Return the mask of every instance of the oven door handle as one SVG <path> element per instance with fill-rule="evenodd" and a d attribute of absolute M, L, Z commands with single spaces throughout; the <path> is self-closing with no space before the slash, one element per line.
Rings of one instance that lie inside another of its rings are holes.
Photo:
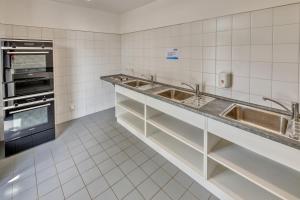
<path fill-rule="evenodd" d="M 46 51 L 32 52 L 23 52 L 19 51 L 21 52 L 7 52 L 8 55 L 25 54 L 48 54 L 50 53 Z"/>
<path fill-rule="evenodd" d="M 19 110 L 15 111 L 12 111 L 8 113 L 10 114 L 14 114 L 22 112 L 31 110 L 39 108 L 48 107 L 52 104 L 49 103 L 48 104 L 37 106 L 29 108 Z"/>

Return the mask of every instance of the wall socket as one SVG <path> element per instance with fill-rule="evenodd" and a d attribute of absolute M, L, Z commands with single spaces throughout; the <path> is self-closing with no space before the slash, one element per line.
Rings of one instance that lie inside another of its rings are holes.
<path fill-rule="evenodd" d="M 70 104 L 70 107 L 69 107 L 71 111 L 74 111 L 75 109 L 75 105 L 74 104 Z"/>

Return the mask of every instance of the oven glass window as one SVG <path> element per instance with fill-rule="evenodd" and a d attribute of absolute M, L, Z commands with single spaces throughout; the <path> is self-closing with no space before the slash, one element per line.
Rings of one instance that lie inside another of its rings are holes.
<path fill-rule="evenodd" d="M 24 70 L 28 70 L 28 69 L 36 71 L 46 71 L 47 64 L 46 59 L 46 55 L 12 55 L 11 58 L 11 66 L 18 74 L 19 70 L 21 72 Z"/>
<path fill-rule="evenodd" d="M 13 114 L 12 127 L 14 131 L 17 131 L 26 129 L 41 125 L 48 123 L 48 108 L 46 107 L 43 107 L 39 108 L 22 112 Z"/>
<path fill-rule="evenodd" d="M 41 92 L 51 90 L 51 79 L 33 79 L 31 80 L 25 81 L 15 82 L 15 95 L 19 96 L 20 95 L 25 95 L 27 94 Z"/>

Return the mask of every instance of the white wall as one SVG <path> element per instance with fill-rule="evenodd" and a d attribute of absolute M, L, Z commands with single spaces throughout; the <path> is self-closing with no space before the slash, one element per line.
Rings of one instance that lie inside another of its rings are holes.
<path fill-rule="evenodd" d="M 253 103 L 276 107 L 276 104 L 271 104 L 262 100 L 263 96 L 274 98 L 290 107 L 291 101 L 300 102 L 300 74 L 299 66 L 300 58 L 299 53 L 300 45 L 299 41 L 300 29 L 300 3 L 219 17 L 188 23 L 126 34 L 122 34 L 122 64 L 124 72 L 130 73 L 134 72 L 134 75 L 149 74 L 157 75 L 157 81 L 178 85 L 182 82 L 202 84 L 204 91 L 210 93 Z M 217 87 L 218 72 L 228 72 L 232 74 L 233 80 L 232 88 L 224 89 Z M 166 60 L 166 54 L 167 48 L 179 48 L 179 60 Z"/>
<path fill-rule="evenodd" d="M 147 5 L 125 13 L 121 17 L 121 32 L 124 33 L 160 27 L 194 21 L 204 19 L 243 12 L 272 7 L 291 3 L 300 2 L 299 0 L 157 0 L 152 3 Z"/>
<path fill-rule="evenodd" d="M 119 15 L 94 9 L 85 8 L 76 6 L 69 5 L 47 0 L 0 0 L 0 23 L 9 24 L 29 26 L 42 27 L 54 28 L 67 29 L 89 31 L 97 32 L 114 33 L 119 33 L 119 29 L 120 25 L 119 20 Z"/>
<path fill-rule="evenodd" d="M 55 111 L 56 123 L 60 123 L 109 108 L 114 106 L 114 91 L 112 85 L 99 80 L 99 76 L 118 73 L 121 71 L 120 55 L 121 36 L 114 33 L 119 33 L 120 24 L 118 15 L 97 10 L 68 5 L 46 0 L 0 0 L 0 38 L 44 39 L 49 39 L 54 41 L 54 71 Z M 3 134 L 0 130 L 0 140 L 3 140 Z M 0 121 L 0 127 L 3 126 L 3 121 Z"/>

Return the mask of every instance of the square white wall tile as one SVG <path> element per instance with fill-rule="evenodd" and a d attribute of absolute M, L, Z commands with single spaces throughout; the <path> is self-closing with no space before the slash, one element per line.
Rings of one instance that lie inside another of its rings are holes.
<path fill-rule="evenodd" d="M 250 76 L 254 78 L 269 79 L 269 81 L 272 77 L 272 63 L 266 62 L 253 62 L 251 63 L 250 72 Z"/>
<path fill-rule="evenodd" d="M 235 76 L 240 76 L 249 77 L 250 73 L 250 62 L 237 61 L 233 61 L 232 64 L 232 74 Z"/>
<path fill-rule="evenodd" d="M 291 5 L 283 6 L 275 8 L 274 7 L 273 14 L 273 21 L 274 25 L 283 25 L 288 24 L 299 23 L 299 4 L 293 4 Z"/>
<path fill-rule="evenodd" d="M 245 29 L 250 28 L 250 13 L 240 13 L 242 14 L 233 15 L 233 24 L 232 28 L 235 29 Z"/>
<path fill-rule="evenodd" d="M 216 32 L 217 28 L 217 20 L 215 19 L 211 19 L 203 21 L 203 32 L 206 33 L 212 32 Z"/>
<path fill-rule="evenodd" d="M 273 61 L 276 62 L 294 62 L 294 63 L 298 62 L 299 58 L 299 45 L 297 44 L 282 44 L 278 45 L 273 45 Z"/>
<path fill-rule="evenodd" d="M 203 22 L 201 21 L 197 21 L 199 22 L 193 22 L 191 25 L 191 30 L 192 34 L 201 34 L 203 30 Z"/>
<path fill-rule="evenodd" d="M 217 32 L 217 45 L 220 46 L 227 46 L 232 44 L 232 35 L 231 31 L 224 31 L 220 32 Z"/>
<path fill-rule="evenodd" d="M 232 45 L 249 45 L 250 43 L 250 29 L 243 29 L 241 30 L 234 30 L 232 33 Z"/>
<path fill-rule="evenodd" d="M 210 73 L 215 73 L 216 67 L 216 61 L 214 60 L 203 60 L 203 72 Z"/>
<path fill-rule="evenodd" d="M 280 99 L 292 101 L 298 101 L 298 87 L 299 87 L 297 83 L 293 83 L 277 81 L 272 81 L 272 97 L 276 99 Z"/>
<path fill-rule="evenodd" d="M 250 94 L 252 95 L 256 95 L 270 97 L 271 95 L 272 86 L 271 84 L 271 80 L 261 79 L 250 79 Z"/>
<path fill-rule="evenodd" d="M 250 94 L 249 93 L 250 87 L 249 85 L 250 83 L 250 79 L 246 77 L 234 76 L 233 77 L 232 86 L 232 90 L 234 91 L 246 93 Z"/>
<path fill-rule="evenodd" d="M 205 46 L 216 46 L 216 38 L 217 40 L 216 35 L 216 33 L 215 32 L 213 33 L 203 33 L 202 36 L 202 45 Z"/>
<path fill-rule="evenodd" d="M 273 43 L 276 44 L 283 44 L 290 43 L 294 44 L 295 43 L 299 43 L 299 24 L 292 24 L 290 25 L 274 26 L 273 35 Z"/>
<path fill-rule="evenodd" d="M 298 64 L 288 63 L 274 63 L 273 66 L 273 75 L 272 79 L 277 81 L 281 81 L 298 83 L 298 82 L 299 76 L 298 78 L 299 70 L 299 66 Z"/>
<path fill-rule="evenodd" d="M 272 44 L 273 32 L 272 27 L 263 27 L 261 28 L 255 28 L 251 29 L 251 43 L 254 45 L 270 45 Z"/>
<path fill-rule="evenodd" d="M 232 16 L 227 16 L 223 17 L 217 18 L 217 31 L 226 31 L 231 30 L 232 26 Z"/>
<path fill-rule="evenodd" d="M 229 74 L 232 70 L 231 61 L 217 61 L 216 66 L 216 72 L 217 76 L 220 72 L 229 72 Z"/>
<path fill-rule="evenodd" d="M 273 10 L 271 9 L 263 9 L 265 10 L 260 10 L 251 12 L 251 27 L 255 28 L 256 27 L 263 27 L 272 26 L 273 24 Z"/>
<path fill-rule="evenodd" d="M 231 60 L 231 46 L 220 46 L 218 47 L 217 48 L 217 60 Z"/>
<path fill-rule="evenodd" d="M 250 49 L 251 47 L 247 45 L 243 46 L 232 46 L 232 60 L 235 61 L 250 61 Z"/>
<path fill-rule="evenodd" d="M 266 62 L 272 62 L 272 56 L 273 52 L 272 49 L 272 45 L 254 45 L 252 46 L 251 47 L 251 61 Z"/>

